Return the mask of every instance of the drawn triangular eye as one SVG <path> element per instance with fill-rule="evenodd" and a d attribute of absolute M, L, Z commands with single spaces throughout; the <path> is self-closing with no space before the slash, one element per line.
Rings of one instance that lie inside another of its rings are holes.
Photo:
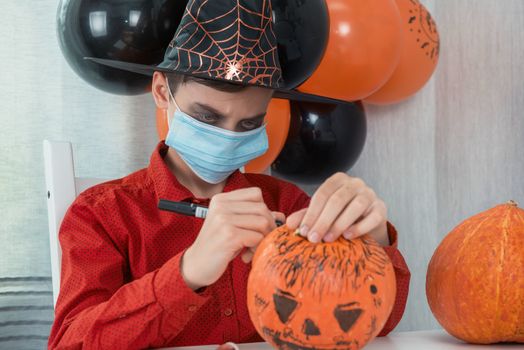
<path fill-rule="evenodd" d="M 356 301 L 351 303 L 338 305 L 334 311 L 334 315 L 337 320 L 340 327 L 344 332 L 348 332 L 359 318 L 363 311 L 362 309 L 357 306 L 359 305 Z"/>
<path fill-rule="evenodd" d="M 276 312 L 279 318 L 282 323 L 287 323 L 298 306 L 298 302 L 294 299 L 295 297 L 291 294 L 285 291 L 277 290 L 277 292 L 273 295 L 273 299 L 275 307 Z"/>

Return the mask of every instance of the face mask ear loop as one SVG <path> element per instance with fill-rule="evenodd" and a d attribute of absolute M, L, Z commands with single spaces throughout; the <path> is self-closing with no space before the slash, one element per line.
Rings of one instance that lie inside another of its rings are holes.
<path fill-rule="evenodd" d="M 172 94 L 170 89 L 170 85 L 167 76 L 166 77 L 167 87 L 169 96 L 173 101 L 176 109 L 179 110 L 181 110 L 180 109 L 177 104 L 175 100 L 173 95 Z M 170 117 L 166 111 L 167 122 L 168 124 L 168 129 L 170 126 Z"/>

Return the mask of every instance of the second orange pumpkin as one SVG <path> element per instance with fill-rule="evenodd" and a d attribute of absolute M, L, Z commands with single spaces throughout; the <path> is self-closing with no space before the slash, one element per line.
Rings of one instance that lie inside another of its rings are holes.
<path fill-rule="evenodd" d="M 524 342 L 524 210 L 518 208 L 515 202 L 510 201 L 478 214 L 464 221 L 449 233 L 436 250 L 429 264 L 426 285 L 427 298 L 432 312 L 441 325 L 452 335 L 467 342 L 485 344 L 503 342 Z"/>

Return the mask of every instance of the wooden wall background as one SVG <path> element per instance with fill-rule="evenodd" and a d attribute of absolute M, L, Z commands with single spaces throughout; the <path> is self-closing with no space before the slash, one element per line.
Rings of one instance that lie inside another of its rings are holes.
<path fill-rule="evenodd" d="M 350 174 L 364 179 L 388 203 L 390 219 L 400 231 L 400 246 L 412 271 L 411 293 L 405 315 L 397 330 L 428 329 L 438 327 L 428 309 L 424 290 L 426 266 L 438 242 L 458 223 L 473 214 L 510 199 L 524 203 L 524 0 L 421 0 L 434 16 L 439 27 L 441 42 L 440 62 L 434 77 L 420 93 L 404 103 L 383 107 L 367 107 L 369 122 L 368 140 L 364 152 Z M 0 270 L 0 348 L 32 349 L 45 347 L 46 339 L 53 316 L 50 277 L 47 222 L 42 152 L 42 139 L 68 140 L 73 142 L 78 176 L 120 177 L 147 165 L 156 140 L 151 96 L 125 97 L 107 94 L 92 88 L 75 75 L 62 57 L 56 38 L 55 17 L 58 1 L 26 1 L 2 2 L 0 20 L 4 28 L 0 37 L 0 119 L 0 147 L 2 154 L 0 161 Z"/>

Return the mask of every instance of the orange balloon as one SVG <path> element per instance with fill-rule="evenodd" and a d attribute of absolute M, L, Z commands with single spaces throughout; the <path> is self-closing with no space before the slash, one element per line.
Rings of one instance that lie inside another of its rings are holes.
<path fill-rule="evenodd" d="M 268 107 L 268 108 L 265 120 L 267 124 L 266 127 L 268 137 L 269 147 L 267 152 L 261 156 L 250 161 L 245 167 L 245 172 L 254 173 L 261 173 L 272 164 L 280 153 L 287 139 L 290 122 L 290 105 L 288 100 L 280 99 L 272 99 Z"/>
<path fill-rule="evenodd" d="M 261 173 L 272 164 L 282 150 L 287 138 L 290 122 L 290 106 L 288 100 L 280 99 L 272 99 L 268 107 L 265 120 L 267 124 L 266 127 L 268 138 L 269 147 L 267 152 L 261 156 L 250 161 L 245 167 L 245 172 L 256 173 Z M 167 109 L 161 109 L 157 107 L 156 112 L 156 121 L 157 133 L 160 140 L 165 140 L 168 131 L 167 114 Z"/>
<path fill-rule="evenodd" d="M 403 26 L 404 44 L 399 63 L 391 78 L 377 91 L 363 101 L 372 104 L 389 104 L 399 102 L 411 96 L 421 89 L 430 78 L 434 71 L 438 63 L 440 42 L 437 27 L 430 14 L 425 7 L 416 0 L 396 0 L 402 18 Z"/>
<path fill-rule="evenodd" d="M 167 109 L 162 109 L 157 107 L 156 110 L 156 123 L 157 133 L 160 140 L 165 140 L 168 130 L 167 113 Z"/>
<path fill-rule="evenodd" d="M 399 60 L 402 47 L 402 27 L 399 10 L 394 0 L 326 0 L 330 22 L 329 37 L 325 54 L 316 70 L 298 89 L 299 91 L 326 96 L 337 99 L 349 101 L 356 101 L 368 96 L 377 90 L 388 80 L 395 69 Z"/>

